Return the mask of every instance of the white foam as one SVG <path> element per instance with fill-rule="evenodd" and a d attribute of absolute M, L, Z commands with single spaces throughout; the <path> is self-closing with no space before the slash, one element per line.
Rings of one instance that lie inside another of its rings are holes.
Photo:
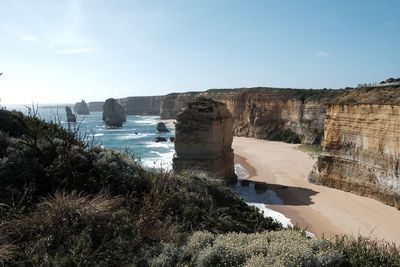
<path fill-rule="evenodd" d="M 174 147 L 174 143 L 172 142 L 156 142 L 152 141 L 154 142 L 145 142 L 145 146 L 149 148 L 169 148 L 173 149 Z"/>
<path fill-rule="evenodd" d="M 95 132 L 94 137 L 104 136 L 104 134 L 102 133 L 96 133 Z"/>
<path fill-rule="evenodd" d="M 235 164 L 234 166 L 236 175 L 238 176 L 238 179 L 248 179 L 250 176 L 248 172 L 243 166 L 239 164 Z"/>
<path fill-rule="evenodd" d="M 115 139 L 120 140 L 126 140 L 139 139 L 152 135 L 150 134 L 140 133 L 134 134 L 136 133 L 131 133 L 129 134 L 122 134 L 116 137 L 115 138 Z"/>
<path fill-rule="evenodd" d="M 291 220 L 281 213 L 275 211 L 266 207 L 266 205 L 262 203 L 247 203 L 248 205 L 257 207 L 261 212 L 264 216 L 264 217 L 268 217 L 272 218 L 281 223 L 283 227 L 287 228 L 288 227 L 293 227 L 293 225 L 291 222 Z"/>

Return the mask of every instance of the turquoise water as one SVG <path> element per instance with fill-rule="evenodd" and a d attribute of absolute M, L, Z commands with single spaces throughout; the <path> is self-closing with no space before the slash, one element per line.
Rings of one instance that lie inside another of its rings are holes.
<path fill-rule="evenodd" d="M 157 136 L 161 136 L 167 138 L 171 137 L 175 135 L 173 122 L 167 123 L 167 127 L 171 133 L 157 133 L 156 126 L 160 120 L 158 116 L 142 116 L 128 115 L 122 128 L 111 129 L 106 127 L 105 123 L 102 120 L 102 112 L 91 112 L 91 115 L 77 115 L 77 123 L 70 124 L 71 129 L 78 129 L 81 134 L 88 134 L 93 138 L 98 145 L 105 147 L 124 151 L 127 150 L 145 167 L 149 169 L 157 169 L 170 170 L 172 165 L 172 159 L 174 152 L 174 143 L 169 141 L 157 143 L 153 141 Z M 63 106 L 58 109 L 54 108 L 38 108 L 38 116 L 47 121 L 59 121 L 63 127 L 68 128 L 68 124 L 66 121 L 65 107 Z M 15 109 L 27 114 L 28 110 L 26 107 L 18 105 L 19 106 L 7 106 L 7 110 Z"/>

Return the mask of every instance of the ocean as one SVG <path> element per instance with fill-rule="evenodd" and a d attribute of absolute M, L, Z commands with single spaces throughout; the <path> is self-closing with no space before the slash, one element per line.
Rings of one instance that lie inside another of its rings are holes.
<path fill-rule="evenodd" d="M 63 127 L 78 131 L 82 136 L 85 135 L 98 145 L 103 147 L 129 152 L 145 169 L 156 171 L 168 171 L 172 170 L 172 160 L 174 153 L 174 142 L 169 141 L 169 137 L 175 137 L 175 130 L 173 121 L 160 120 L 160 116 L 149 116 L 127 115 L 123 127 L 119 128 L 107 128 L 102 119 L 102 112 L 91 112 L 90 115 L 77 115 L 77 122 L 68 124 L 66 120 L 65 105 L 58 108 L 39 108 L 37 116 L 49 122 L 51 121 L 60 123 Z M 263 192 L 256 192 L 253 181 L 247 186 L 243 186 L 239 182 L 231 187 L 233 191 L 241 197 L 248 204 L 258 207 L 265 216 L 271 217 L 282 223 L 284 227 L 293 226 L 290 219 L 281 214 L 266 207 L 266 204 L 283 204 L 274 191 L 270 190 Z M 235 164 L 235 171 L 239 179 L 246 179 L 250 176 L 245 168 L 238 164 Z M 156 129 L 156 124 L 161 121 L 165 122 L 170 133 L 159 133 Z M 15 109 L 28 115 L 28 109 L 22 105 L 14 105 L 5 107 L 9 110 Z M 158 136 L 167 138 L 168 142 L 154 142 L 153 140 Z"/>

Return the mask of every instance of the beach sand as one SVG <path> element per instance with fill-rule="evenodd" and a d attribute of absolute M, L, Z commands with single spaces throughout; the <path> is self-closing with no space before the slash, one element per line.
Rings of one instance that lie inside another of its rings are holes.
<path fill-rule="evenodd" d="M 316 159 L 308 154 L 298 149 L 296 145 L 250 138 L 234 137 L 233 146 L 235 157 L 235 163 L 242 165 L 250 174 L 249 180 L 267 182 L 269 188 L 275 191 L 283 201 L 285 205 L 266 205 L 271 209 L 281 213 L 290 218 L 293 224 L 309 231 L 320 237 L 324 235 L 327 239 L 337 234 L 347 234 L 369 236 L 394 242 L 400 246 L 400 211 L 394 208 L 372 199 L 332 188 L 311 184 L 307 179 Z"/>

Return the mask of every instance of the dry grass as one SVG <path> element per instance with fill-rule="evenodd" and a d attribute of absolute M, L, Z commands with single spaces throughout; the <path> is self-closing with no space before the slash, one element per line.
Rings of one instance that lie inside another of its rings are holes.
<path fill-rule="evenodd" d="M 10 261 L 13 257 L 17 250 L 15 246 L 7 244 L 2 244 L 4 245 L 0 245 L 0 265 L 4 266 L 6 262 Z"/>

